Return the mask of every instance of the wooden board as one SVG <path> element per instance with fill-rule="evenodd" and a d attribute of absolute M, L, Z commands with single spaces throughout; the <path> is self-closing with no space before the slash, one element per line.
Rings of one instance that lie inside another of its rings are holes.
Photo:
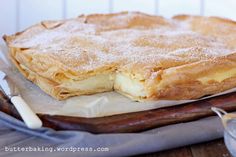
<path fill-rule="evenodd" d="M 133 132 L 138 132 L 154 128 L 177 123 L 191 121 L 210 116 L 215 115 L 210 109 L 212 107 L 219 107 L 227 111 L 236 111 L 236 92 L 208 99 L 182 105 L 175 106 L 158 109 L 117 115 L 98 118 L 83 118 L 79 117 L 59 116 L 54 116 L 48 115 L 38 114 L 42 121 L 44 126 L 52 128 L 56 130 L 77 130 L 88 131 L 94 133 L 110 133 Z M 1 92 L 0 95 L 0 110 L 16 118 L 21 119 L 14 107 L 6 98 Z"/>

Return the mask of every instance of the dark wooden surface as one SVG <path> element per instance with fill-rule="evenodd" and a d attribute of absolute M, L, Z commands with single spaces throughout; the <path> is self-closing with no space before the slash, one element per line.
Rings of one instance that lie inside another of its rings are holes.
<path fill-rule="evenodd" d="M 224 143 L 223 139 L 219 139 L 221 140 L 216 140 L 209 142 L 199 144 L 183 147 L 165 151 L 147 154 L 144 154 L 136 156 L 134 157 L 231 157 L 231 156 L 226 147 Z"/>
<path fill-rule="evenodd" d="M 80 130 L 87 131 L 95 133 L 110 133 L 133 132 L 137 132 L 149 129 L 172 124 L 176 123 L 185 122 L 196 120 L 205 117 L 215 115 L 210 108 L 213 107 L 219 107 L 224 109 L 227 111 L 236 111 L 236 92 L 216 97 L 200 101 L 187 104 L 158 109 L 147 111 L 137 112 L 111 116 L 98 118 L 86 118 L 63 116 L 54 116 L 38 114 L 42 120 L 45 127 L 49 127 L 58 130 Z M 6 98 L 1 92 L 0 95 L 0 110 L 19 119 L 21 119 L 14 107 Z"/>

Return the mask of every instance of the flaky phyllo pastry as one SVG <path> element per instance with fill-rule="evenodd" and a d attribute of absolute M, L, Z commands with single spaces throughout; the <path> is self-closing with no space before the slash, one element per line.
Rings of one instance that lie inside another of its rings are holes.
<path fill-rule="evenodd" d="M 214 17 L 188 16 L 184 15 L 176 16 L 171 19 L 166 19 L 162 17 L 133 12 L 133 13 L 122 12 L 115 14 L 96 14 L 85 16 L 83 15 L 77 18 L 73 19 L 57 21 L 44 21 L 29 28 L 24 31 L 11 36 L 3 36 L 10 50 L 10 58 L 24 76 L 36 84 L 44 91 L 56 99 L 61 100 L 73 96 L 92 94 L 109 91 L 116 91 L 132 99 L 140 101 L 145 100 L 172 99 L 193 99 L 208 95 L 218 93 L 236 87 L 236 22 L 225 19 Z"/>

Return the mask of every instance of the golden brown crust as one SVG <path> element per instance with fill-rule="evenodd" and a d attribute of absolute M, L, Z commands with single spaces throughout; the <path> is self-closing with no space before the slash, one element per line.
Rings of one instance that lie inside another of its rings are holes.
<path fill-rule="evenodd" d="M 236 87 L 236 53 L 230 55 L 213 59 L 202 61 L 197 62 L 190 64 L 185 65 L 171 68 L 161 71 L 155 74 L 155 79 L 159 74 L 159 80 L 157 80 L 154 83 L 153 80 L 148 80 L 151 82 L 147 82 L 151 88 L 151 94 L 150 99 L 156 100 L 159 99 L 173 99 L 177 100 L 186 99 L 194 99 L 202 97 L 202 96 L 214 94 Z M 217 74 L 224 72 L 223 75 L 226 75 L 227 71 L 231 71 L 231 74 L 234 69 L 234 75 L 221 81 L 214 80 L 214 78 L 204 81 L 206 82 L 201 82 L 201 78 Z"/>
<path fill-rule="evenodd" d="M 58 99 L 64 99 L 71 96 L 84 94 L 88 94 L 105 91 L 104 89 L 92 92 L 80 91 L 76 92 L 58 86 L 66 80 L 73 80 L 77 81 L 101 74 L 113 73 L 116 71 L 120 73 L 127 73 L 135 79 L 143 81 L 147 95 L 144 99 L 191 99 L 198 98 L 205 95 L 217 93 L 232 88 L 236 86 L 235 73 L 231 70 L 236 68 L 236 22 L 226 19 L 214 17 L 209 17 L 182 15 L 176 16 L 171 19 L 166 19 L 159 16 L 153 16 L 137 12 L 124 12 L 112 14 L 104 14 L 82 15 L 75 19 L 56 21 L 44 21 L 14 35 L 3 37 L 7 44 L 13 61 L 24 76 L 39 86 L 50 95 Z M 214 73 L 219 74 L 223 71 L 230 71 L 229 77 L 219 81 L 212 80 L 205 82 L 200 82 L 201 78 Z M 24 70 L 20 65 L 26 67 L 28 71 Z M 126 93 L 117 89 L 120 93 Z"/>

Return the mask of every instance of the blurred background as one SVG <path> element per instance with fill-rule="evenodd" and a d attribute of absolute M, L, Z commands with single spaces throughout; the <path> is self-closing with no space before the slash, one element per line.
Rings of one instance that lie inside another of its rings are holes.
<path fill-rule="evenodd" d="M 170 17 L 177 14 L 189 14 L 209 16 L 219 16 L 231 19 L 236 20 L 236 0 L 0 0 L 0 37 L 4 34 L 11 34 L 23 30 L 27 27 L 43 20 L 58 19 L 70 18 L 75 17 L 81 14 L 100 13 L 110 13 L 124 11 L 141 11 L 146 13 L 159 15 L 167 17 Z M 0 45 L 4 42 L 0 39 Z"/>

